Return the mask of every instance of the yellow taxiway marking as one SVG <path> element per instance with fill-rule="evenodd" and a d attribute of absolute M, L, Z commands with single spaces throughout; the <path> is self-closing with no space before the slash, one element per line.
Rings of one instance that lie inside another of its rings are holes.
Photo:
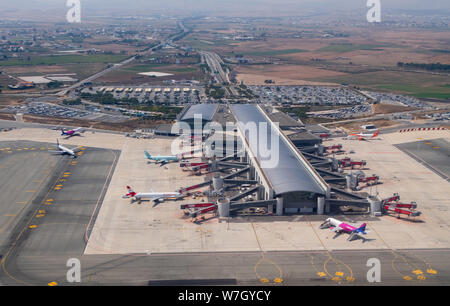
<path fill-rule="evenodd" d="M 426 280 L 426 277 L 422 275 L 420 275 L 416 278 L 419 280 L 423 280 L 421 281 Z"/>
<path fill-rule="evenodd" d="M 276 278 L 272 281 L 275 283 L 282 283 L 283 281 L 283 279 L 281 278 Z"/>
<path fill-rule="evenodd" d="M 344 276 L 344 272 L 335 272 L 335 275 L 338 276 L 343 277 Z"/>
<path fill-rule="evenodd" d="M 10 217 L 14 217 L 18 215 L 16 214 L 6 214 L 3 216 Z"/>
<path fill-rule="evenodd" d="M 50 198 L 45 201 L 49 202 L 53 202 L 55 200 L 51 198 Z"/>
<path fill-rule="evenodd" d="M 28 190 L 25 192 L 30 193 L 34 193 L 37 191 L 35 190 Z"/>
<path fill-rule="evenodd" d="M 44 210 L 39 210 L 38 213 L 43 214 L 47 211 Z"/>
<path fill-rule="evenodd" d="M 29 228 L 32 229 L 37 227 L 37 225 L 30 225 Z"/>
<path fill-rule="evenodd" d="M 437 274 L 437 271 L 433 269 L 427 269 L 427 273 L 431 274 L 435 274 L 433 275 Z"/>
<path fill-rule="evenodd" d="M 48 286 L 56 286 L 59 284 L 56 282 L 50 282 L 49 281 Z"/>
<path fill-rule="evenodd" d="M 326 273 L 324 272 L 317 272 L 317 275 L 321 277 L 326 277 Z"/>
<path fill-rule="evenodd" d="M 45 216 L 45 214 L 38 214 L 37 213 L 36 218 L 40 218 Z"/>
<path fill-rule="evenodd" d="M 348 282 L 352 282 L 356 279 L 354 277 L 348 276 L 347 278 L 346 276 L 346 281 Z"/>
<path fill-rule="evenodd" d="M 412 280 L 412 277 L 410 276 L 405 276 L 402 278 L 409 281 Z"/>
<path fill-rule="evenodd" d="M 416 275 L 420 275 L 424 273 L 419 269 L 415 270 L 411 272 Z"/>
<path fill-rule="evenodd" d="M 433 146 L 432 148 L 437 149 L 441 148 L 438 146 Z"/>
<path fill-rule="evenodd" d="M 20 201 L 16 202 L 16 204 L 27 204 L 27 202 L 23 201 Z"/>
<path fill-rule="evenodd" d="M 70 175 L 72 173 L 70 172 L 65 172 L 64 175 Z"/>

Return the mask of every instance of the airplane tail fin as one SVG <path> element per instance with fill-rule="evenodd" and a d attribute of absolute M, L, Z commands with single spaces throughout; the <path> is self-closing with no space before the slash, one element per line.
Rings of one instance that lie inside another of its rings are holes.
<path fill-rule="evenodd" d="M 123 198 L 131 198 L 135 196 L 136 194 L 130 186 L 127 186 L 128 193 L 123 196 Z"/>
<path fill-rule="evenodd" d="M 363 223 L 357 230 L 357 232 L 361 233 L 366 234 L 365 229 L 366 231 L 366 223 Z"/>
<path fill-rule="evenodd" d="M 379 130 L 377 130 L 372 136 L 372 138 L 377 137 L 379 134 Z"/>
<path fill-rule="evenodd" d="M 145 154 L 148 159 L 151 159 L 151 154 L 146 151 L 144 151 Z"/>
<path fill-rule="evenodd" d="M 64 129 L 61 128 L 61 135 L 65 135 L 65 133 Z"/>

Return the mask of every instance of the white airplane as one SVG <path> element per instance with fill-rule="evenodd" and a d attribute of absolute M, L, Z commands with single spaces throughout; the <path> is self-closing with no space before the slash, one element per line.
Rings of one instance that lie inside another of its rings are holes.
<path fill-rule="evenodd" d="M 58 151 L 49 151 L 50 153 L 64 155 L 69 155 L 73 157 L 73 158 L 77 158 L 77 154 L 76 153 L 80 150 L 78 149 L 67 149 L 69 148 L 62 146 L 64 145 L 59 144 L 59 140 L 57 138 L 57 145 Z"/>
<path fill-rule="evenodd" d="M 127 186 L 128 193 L 122 196 L 122 198 L 126 199 L 127 198 L 131 198 L 133 202 L 135 200 L 139 202 L 139 203 L 144 199 L 148 199 L 156 204 L 160 201 L 165 199 L 174 198 L 178 199 L 183 197 L 183 194 L 182 194 L 178 192 L 159 192 L 141 193 L 137 193 L 129 186 Z"/>
<path fill-rule="evenodd" d="M 364 133 L 355 134 L 351 134 L 344 138 L 345 139 L 352 140 L 356 140 L 356 139 L 360 141 L 362 140 L 366 140 L 374 138 L 378 136 L 379 134 L 379 130 L 378 130 L 373 133 L 366 134 Z"/>

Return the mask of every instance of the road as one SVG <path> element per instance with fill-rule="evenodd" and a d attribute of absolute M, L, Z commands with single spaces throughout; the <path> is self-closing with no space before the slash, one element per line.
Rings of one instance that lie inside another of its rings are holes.
<path fill-rule="evenodd" d="M 96 79 L 110 72 L 120 68 L 132 62 L 136 59 L 136 55 L 131 57 L 119 63 L 114 64 L 110 67 L 91 76 L 57 93 L 57 95 L 62 96 L 66 95 L 68 92 L 81 86 L 85 83 L 94 81 Z M 181 23 L 180 28 L 181 28 L 181 32 L 171 36 L 167 39 L 159 44 L 153 47 L 143 54 L 144 56 L 153 53 L 153 51 L 167 44 L 172 44 L 173 42 L 172 37 L 185 33 L 187 30 Z"/>
<path fill-rule="evenodd" d="M 223 62 L 221 58 L 216 53 L 204 51 L 200 51 L 200 55 L 201 54 L 204 61 L 205 62 L 206 62 L 210 69 L 212 75 L 217 82 L 221 84 L 225 83 L 229 83 L 229 79 L 228 74 L 224 71 L 222 66 Z"/>

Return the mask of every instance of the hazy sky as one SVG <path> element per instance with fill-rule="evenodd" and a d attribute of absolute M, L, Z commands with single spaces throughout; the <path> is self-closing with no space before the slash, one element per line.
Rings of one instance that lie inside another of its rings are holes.
<path fill-rule="evenodd" d="M 361 11 L 366 9 L 366 0 L 80 0 L 84 12 L 88 14 L 143 14 L 162 13 L 178 15 L 185 13 L 190 14 L 195 13 L 206 14 L 210 12 L 216 15 L 246 15 L 251 16 L 264 11 L 268 16 L 273 12 L 284 13 L 292 16 L 301 15 L 306 11 L 313 10 L 323 12 L 337 10 Z M 424 10 L 429 11 L 450 12 L 450 0 L 380 0 L 382 10 L 393 10 L 416 11 Z M 65 4 L 67 0 L 0 0 L 0 12 L 7 10 L 18 10 L 61 11 L 66 10 Z"/>

